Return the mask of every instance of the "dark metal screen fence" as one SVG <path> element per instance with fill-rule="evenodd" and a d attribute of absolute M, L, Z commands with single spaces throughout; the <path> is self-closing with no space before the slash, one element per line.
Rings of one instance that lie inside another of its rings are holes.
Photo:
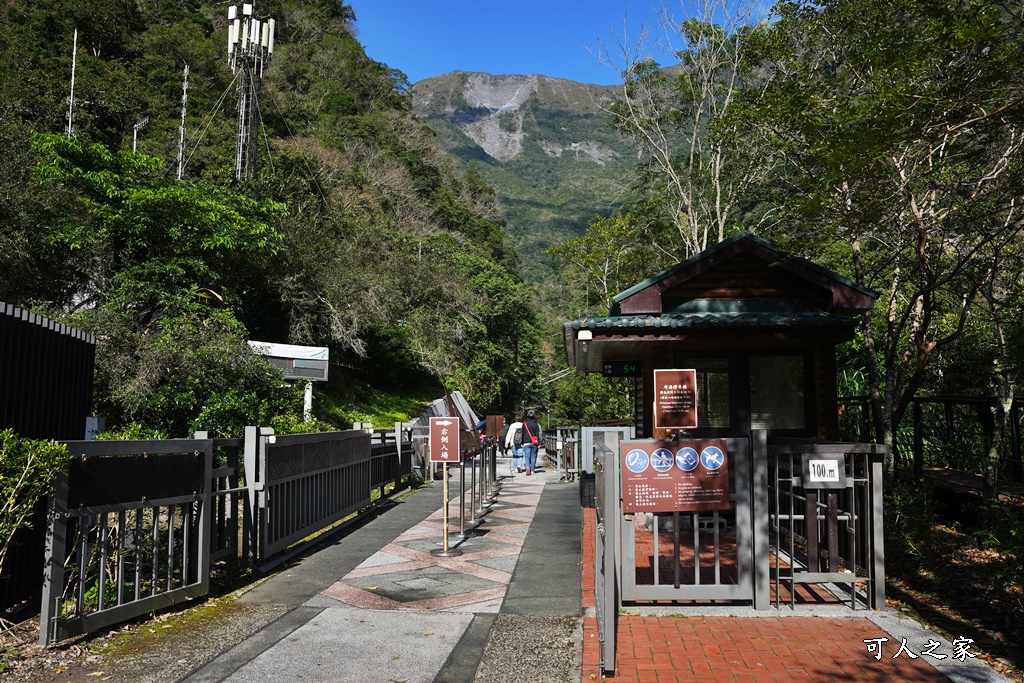
<path fill-rule="evenodd" d="M 22 437 L 37 439 L 79 439 L 85 435 L 86 419 L 90 412 L 96 342 L 93 336 L 10 304 L 0 302 L 0 429 L 12 429 Z M 19 530 L 12 540 L 13 552 L 8 553 L 0 577 L 0 611 L 25 601 L 33 604 L 40 596 L 40 581 L 45 551 L 46 501 L 37 506 L 31 528 Z"/>
<path fill-rule="evenodd" d="M 67 471 L 58 478 L 51 493 L 46 529 L 47 543 L 39 642 L 48 644 L 204 595 L 208 589 L 212 561 L 260 563 L 370 505 L 373 497 L 411 473 L 411 442 L 404 430 L 353 431 L 279 436 L 269 430 L 249 427 L 244 439 L 209 439 L 201 432 L 195 438 L 157 441 L 66 441 L 71 457 Z"/>
<path fill-rule="evenodd" d="M 213 448 L 212 441 L 183 439 L 145 442 L 92 441 L 67 442 L 72 459 L 67 472 L 59 477 L 50 499 L 50 520 L 40 622 L 40 642 L 46 644 L 101 628 L 207 593 L 209 579 L 210 490 Z"/>

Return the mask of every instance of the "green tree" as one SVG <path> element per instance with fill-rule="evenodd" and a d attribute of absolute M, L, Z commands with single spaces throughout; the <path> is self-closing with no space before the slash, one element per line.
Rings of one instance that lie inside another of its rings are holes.
<path fill-rule="evenodd" d="M 818 3 L 784 2 L 777 5 L 780 20 L 772 25 L 774 52 L 762 68 L 772 77 L 738 109 L 779 161 L 774 168 L 774 202 L 782 211 L 779 228 L 806 250 L 841 258 L 833 263 L 882 293 L 874 315 L 865 318 L 865 364 L 870 377 L 877 440 L 893 445 L 894 432 L 917 390 L 925 384 L 933 355 L 970 331 L 976 301 L 1006 261 L 996 258 L 1018 239 L 1022 224 L 1018 198 L 1021 175 L 1021 24 L 1000 5 L 984 1 L 890 0 L 830 0 Z"/>
<path fill-rule="evenodd" d="M 559 278 L 564 285 L 562 307 L 575 316 L 606 315 L 613 297 L 620 292 L 642 281 L 658 270 L 659 263 L 667 265 L 674 257 L 659 252 L 651 240 L 644 240 L 645 230 L 634 223 L 634 216 L 604 218 L 597 216 L 591 222 L 585 235 L 569 240 L 549 249 L 557 264 Z"/>
<path fill-rule="evenodd" d="M 604 61 L 618 70 L 622 79 L 622 97 L 609 108 L 615 128 L 633 142 L 642 156 L 635 188 L 652 219 L 672 229 L 657 233 L 656 245 L 680 260 L 725 239 L 741 222 L 747 209 L 743 203 L 768 170 L 764 162 L 749 153 L 750 147 L 729 115 L 742 91 L 759 87 L 764 74 L 754 69 L 765 47 L 764 5 L 746 0 L 702 0 L 696 3 L 681 3 L 682 20 L 664 3 L 659 20 L 671 69 L 666 69 L 647 54 L 652 42 L 646 28 L 635 45 L 618 38 L 616 55 L 603 51 Z"/>

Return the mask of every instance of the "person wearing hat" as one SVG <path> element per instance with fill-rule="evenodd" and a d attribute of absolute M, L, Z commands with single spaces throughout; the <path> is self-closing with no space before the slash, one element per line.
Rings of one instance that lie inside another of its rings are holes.
<path fill-rule="evenodd" d="M 542 438 L 542 433 L 540 425 L 536 421 L 536 412 L 531 408 L 527 413 L 526 417 L 523 421 L 523 428 L 524 432 L 523 439 L 524 452 L 526 471 L 526 475 L 532 475 L 533 471 L 536 467 L 536 463 L 538 448 Z"/>

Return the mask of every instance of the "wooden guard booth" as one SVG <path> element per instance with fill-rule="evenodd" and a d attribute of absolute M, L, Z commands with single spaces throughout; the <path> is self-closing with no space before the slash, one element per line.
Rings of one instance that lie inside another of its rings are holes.
<path fill-rule="evenodd" d="M 838 439 L 835 346 L 854 337 L 858 314 L 871 310 L 877 294 L 807 260 L 786 254 L 769 242 L 744 231 L 614 296 L 608 316 L 564 322 L 564 344 L 569 364 L 581 372 L 636 377 L 636 437 L 667 438 L 668 433 L 654 433 L 652 417 L 654 399 L 653 370 L 692 367 L 697 373 L 698 428 L 688 435 L 699 438 L 748 436 L 753 429 L 766 429 L 770 437 L 792 437 L 816 440 Z"/>
<path fill-rule="evenodd" d="M 607 672 L 615 669 L 615 616 L 625 604 L 751 605 L 755 610 L 847 603 L 852 609 L 885 607 L 881 480 L 884 445 L 839 443 L 836 346 L 855 337 L 858 315 L 871 310 L 876 294 L 833 272 L 783 252 L 764 239 L 743 232 L 656 275 L 614 297 L 608 316 L 564 322 L 564 345 L 569 364 L 581 372 L 635 378 L 635 434 L 622 427 L 581 427 L 583 459 L 592 454 L 595 497 L 595 589 L 601 665 Z M 675 428 L 655 428 L 656 392 L 659 415 L 684 418 L 658 422 Z"/>

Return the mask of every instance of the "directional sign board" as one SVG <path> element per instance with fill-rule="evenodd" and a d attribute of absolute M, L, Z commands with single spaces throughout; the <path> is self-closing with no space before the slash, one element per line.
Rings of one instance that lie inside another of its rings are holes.
<path fill-rule="evenodd" d="M 430 462 L 459 462 L 460 448 L 460 423 L 458 418 L 446 417 L 431 417 L 429 429 L 429 446 Z"/>

